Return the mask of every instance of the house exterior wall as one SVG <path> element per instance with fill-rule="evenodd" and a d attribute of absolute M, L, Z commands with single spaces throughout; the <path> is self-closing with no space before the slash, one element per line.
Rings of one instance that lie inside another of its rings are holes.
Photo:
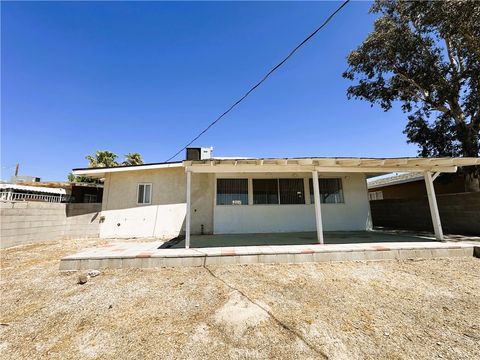
<path fill-rule="evenodd" d="M 307 179 L 312 175 L 307 173 L 294 173 L 216 174 L 192 173 L 191 234 L 206 233 L 250 233 L 275 232 L 316 231 L 314 205 L 310 203 L 310 196 Z M 167 239 L 183 234 L 185 230 L 186 202 L 186 177 L 184 168 L 163 169 L 110 173 L 105 178 L 103 204 L 100 225 L 100 236 L 105 238 L 154 237 Z M 229 178 L 304 178 L 306 205 L 216 205 L 216 178 Z M 365 230 L 371 228 L 370 211 L 364 174 L 354 173 L 350 174 L 319 174 L 324 178 L 342 177 L 345 204 L 322 204 L 322 216 L 325 231 L 334 231 Z M 150 205 L 137 205 L 137 187 L 139 183 L 152 183 L 152 200 Z"/>
<path fill-rule="evenodd" d="M 310 204 L 310 194 L 308 186 L 308 179 L 312 175 L 304 173 L 284 173 L 262 174 L 257 173 L 253 174 L 220 174 L 216 178 L 304 178 L 306 204 L 298 205 L 214 205 L 214 233 L 255 233 L 278 232 L 316 231 L 314 204 Z M 319 178 L 341 178 L 342 182 L 345 202 L 340 204 L 321 204 L 324 231 L 343 231 L 366 230 L 371 228 L 370 210 L 368 201 L 366 184 L 364 174 L 356 173 L 349 174 L 319 174 Z"/>
<path fill-rule="evenodd" d="M 185 168 L 171 168 L 170 169 L 150 170 L 127 172 L 109 173 L 105 179 L 104 196 L 102 211 L 102 222 L 100 226 L 100 236 L 105 238 L 120 237 L 118 238 L 141 237 L 172 238 L 184 233 L 186 209 L 185 189 L 186 183 Z M 212 175 L 206 174 L 195 174 L 192 178 L 192 234 L 200 234 L 203 226 L 204 233 L 213 233 L 213 190 L 210 184 L 213 183 Z M 137 188 L 139 183 L 152 183 L 152 198 L 150 205 L 137 204 Z"/>
<path fill-rule="evenodd" d="M 382 193 L 383 199 L 419 199 L 427 196 L 426 188 L 424 179 L 398 184 L 382 186 L 370 189 L 369 192 L 374 192 L 381 191 Z M 460 174 L 451 179 L 442 179 L 442 176 L 436 179 L 434 183 L 435 191 L 437 195 L 442 194 L 448 194 L 461 193 L 465 192 L 464 179 Z"/>

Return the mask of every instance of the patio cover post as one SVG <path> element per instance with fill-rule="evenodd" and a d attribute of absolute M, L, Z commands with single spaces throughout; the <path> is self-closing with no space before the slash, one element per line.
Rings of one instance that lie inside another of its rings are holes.
<path fill-rule="evenodd" d="M 425 172 L 424 175 L 429 204 L 435 236 L 437 240 L 443 240 L 443 232 L 440 218 L 438 208 L 433 181 L 439 175 L 435 174 L 433 178 L 431 172 Z"/>
<path fill-rule="evenodd" d="M 190 234 L 191 202 L 191 171 L 186 170 L 186 218 L 185 239 L 185 247 L 187 250 L 190 246 Z"/>
<path fill-rule="evenodd" d="M 324 244 L 323 230 L 321 210 L 321 203 L 319 187 L 318 171 L 313 171 L 312 174 L 313 179 L 314 201 L 315 211 L 316 223 L 317 235 L 317 239 L 320 244 Z"/>

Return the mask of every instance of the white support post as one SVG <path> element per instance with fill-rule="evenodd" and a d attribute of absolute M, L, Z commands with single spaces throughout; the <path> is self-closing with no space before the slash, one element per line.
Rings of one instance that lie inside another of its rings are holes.
<path fill-rule="evenodd" d="M 437 204 L 433 182 L 432 172 L 425 172 L 424 175 L 425 182 L 428 198 L 431 216 L 435 235 L 436 239 L 442 241 L 443 239 L 443 232 Z"/>
<path fill-rule="evenodd" d="M 316 221 L 317 237 L 317 239 L 320 244 L 324 244 L 323 230 L 321 210 L 321 203 L 319 187 L 318 171 L 313 171 L 312 174 L 313 179 L 314 201 Z"/>
<path fill-rule="evenodd" d="M 187 171 L 186 174 L 186 218 L 185 239 L 185 247 L 187 250 L 190 246 L 190 238 L 191 206 L 191 171 Z"/>

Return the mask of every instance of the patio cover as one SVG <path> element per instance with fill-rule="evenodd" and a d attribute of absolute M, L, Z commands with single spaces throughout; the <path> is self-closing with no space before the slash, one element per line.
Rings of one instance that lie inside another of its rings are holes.
<path fill-rule="evenodd" d="M 335 173 L 356 172 L 364 173 L 369 176 L 392 172 L 414 172 L 423 174 L 425 181 L 434 231 L 437 240 L 443 240 L 443 233 L 434 189 L 433 182 L 440 173 L 456 173 L 458 166 L 469 166 L 480 165 L 480 158 L 456 157 L 458 158 L 275 158 L 253 159 L 208 159 L 183 162 L 186 173 L 186 201 L 187 203 L 185 248 L 190 247 L 191 189 L 191 179 L 192 173 L 243 173 L 266 172 L 311 172 L 313 180 L 313 188 L 317 235 L 318 242 L 323 245 L 324 241 L 320 195 L 318 180 L 318 173 Z"/>
<path fill-rule="evenodd" d="M 452 173 L 456 172 L 458 166 L 463 166 L 480 165 L 480 158 L 469 158 L 465 157 L 449 158 L 357 158 L 315 157 L 313 158 L 275 158 L 253 159 L 211 159 L 192 161 L 184 161 L 183 163 L 187 171 L 198 173 L 241 172 L 309 172 L 313 171 L 324 172 L 350 172 L 373 173 L 404 172 L 447 172 Z"/>

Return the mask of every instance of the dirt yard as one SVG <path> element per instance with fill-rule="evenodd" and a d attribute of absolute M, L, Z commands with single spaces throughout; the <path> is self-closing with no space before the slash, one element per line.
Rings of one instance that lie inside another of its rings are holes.
<path fill-rule="evenodd" d="M 62 273 L 58 271 L 60 257 L 84 247 L 96 245 L 100 240 L 77 240 L 18 247 L 1 251 L 0 353 L 2 359 L 316 359 L 480 359 L 480 260 L 474 258 L 413 261 L 359 262 L 291 265 L 244 265 L 201 268 L 172 268 L 133 270 L 106 270 L 83 285 L 77 284 L 79 273 Z"/>

